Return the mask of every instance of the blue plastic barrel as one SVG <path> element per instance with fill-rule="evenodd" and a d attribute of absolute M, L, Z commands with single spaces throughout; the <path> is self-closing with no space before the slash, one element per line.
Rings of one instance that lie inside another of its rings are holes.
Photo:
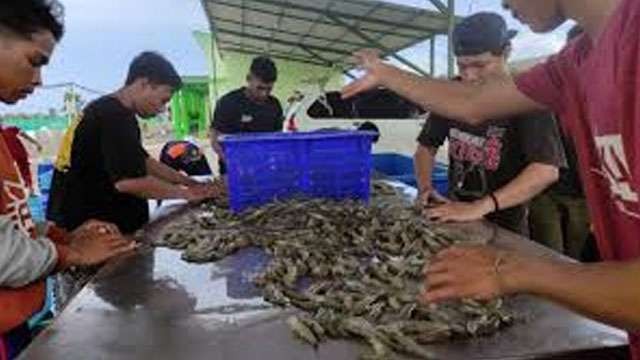
<path fill-rule="evenodd" d="M 391 179 L 413 187 L 417 187 L 417 182 L 415 174 L 413 158 L 409 156 L 396 153 L 381 153 L 373 155 L 373 159 L 374 169 Z M 433 170 L 432 177 L 432 184 L 440 194 L 447 194 L 448 190 L 448 165 L 441 163 L 436 163 Z"/>

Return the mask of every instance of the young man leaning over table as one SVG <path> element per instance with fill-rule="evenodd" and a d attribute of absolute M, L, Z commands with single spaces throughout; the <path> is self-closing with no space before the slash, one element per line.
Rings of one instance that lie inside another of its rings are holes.
<path fill-rule="evenodd" d="M 430 208 L 426 215 L 431 219 L 443 221 L 472 221 L 484 218 L 503 227 L 526 236 L 528 232 L 527 211 L 528 201 L 558 180 L 559 169 L 566 166 L 565 156 L 555 122 L 548 113 L 543 112 L 501 119 L 495 119 L 479 125 L 470 125 L 432 113 L 417 139 L 419 144 L 414 157 L 419 193 L 419 206 Z M 496 13 L 481 12 L 468 17 L 456 26 L 453 35 L 454 50 L 460 74 L 460 81 L 472 84 L 480 84 L 494 77 L 509 76 L 508 61 L 511 49 L 511 41 L 517 32 L 508 30 L 505 20 Z M 446 198 L 436 192 L 431 182 L 431 178 L 437 149 L 449 139 L 449 190 Z"/>
<path fill-rule="evenodd" d="M 419 77 L 384 63 L 371 51 L 358 52 L 355 57 L 365 72 L 363 77 L 343 89 L 343 96 L 350 97 L 360 92 L 383 86 L 410 100 L 447 117 L 471 124 L 479 124 L 491 119 L 536 111 L 551 110 L 562 120 L 563 127 L 574 140 L 594 229 L 603 262 L 594 264 L 567 263 L 484 246 L 454 247 L 439 254 L 424 270 L 429 283 L 423 296 L 424 301 L 435 302 L 464 297 L 482 299 L 516 293 L 527 293 L 550 299 L 597 320 L 629 330 L 632 358 L 640 360 L 640 170 L 640 110 L 638 73 L 640 65 L 640 0 L 504 0 L 503 5 L 535 32 L 544 33 L 554 30 L 570 19 L 575 20 L 586 32 L 559 53 L 531 70 L 515 77 L 503 77 L 478 85 Z"/>

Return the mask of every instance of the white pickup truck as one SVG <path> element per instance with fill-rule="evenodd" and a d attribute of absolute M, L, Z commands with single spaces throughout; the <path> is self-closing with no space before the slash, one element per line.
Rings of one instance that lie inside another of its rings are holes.
<path fill-rule="evenodd" d="M 362 94 L 355 98 L 346 100 L 341 99 L 338 92 L 311 91 L 304 93 L 298 92 L 290 98 L 285 117 L 285 131 L 311 131 L 328 128 L 355 129 L 366 123 L 365 127 L 374 124 L 380 132 L 380 138 L 375 147 L 375 152 L 392 152 L 412 156 L 416 148 L 416 140 L 428 116 L 422 109 L 387 90 L 382 89 Z"/>

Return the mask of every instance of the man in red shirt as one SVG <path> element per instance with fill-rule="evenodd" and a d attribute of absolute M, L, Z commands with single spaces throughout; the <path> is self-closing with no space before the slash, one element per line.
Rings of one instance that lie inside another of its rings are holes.
<path fill-rule="evenodd" d="M 50 231 L 47 237 L 39 235 L 31 218 L 27 202 L 29 191 L 4 136 L 0 135 L 0 360 L 12 359 L 29 343 L 30 335 L 26 322 L 32 315 L 41 309 L 45 298 L 44 278 L 53 272 L 63 270 L 73 266 L 97 265 L 115 257 L 135 250 L 135 244 L 122 237 L 112 224 L 90 221 L 74 232 Z M 62 13 L 62 7 L 54 0 L 2 0 L 0 4 L 0 103 L 13 104 L 27 97 L 41 84 L 41 70 L 48 62 L 58 41 L 62 37 L 63 26 L 56 16 Z"/>
<path fill-rule="evenodd" d="M 29 155 L 21 139 L 24 139 L 37 146 L 40 152 L 41 145 L 34 139 L 25 133 L 22 132 L 18 127 L 12 126 L 3 127 L 0 123 L 0 131 L 9 150 L 18 167 L 20 173 L 30 190 L 33 192 L 33 180 L 30 168 L 31 164 L 29 160 Z"/>
<path fill-rule="evenodd" d="M 564 127 L 575 142 L 581 172 L 600 252 L 605 262 L 591 265 L 559 262 L 486 247 L 454 247 L 436 256 L 424 270 L 429 284 L 424 294 L 424 301 L 434 302 L 466 297 L 484 299 L 511 293 L 528 293 L 548 298 L 595 319 L 629 330 L 633 359 L 640 359 L 640 252 L 640 68 L 640 0 L 503 0 L 504 6 L 512 10 L 515 17 L 528 25 L 536 32 L 549 32 L 570 19 L 577 21 L 587 32 L 545 63 L 515 78 L 497 78 L 478 85 L 472 85 L 419 77 L 385 64 L 371 51 L 356 53 L 356 58 L 366 72 L 365 76 L 342 90 L 345 98 L 382 85 L 410 100 L 445 116 L 472 124 L 478 124 L 488 119 L 539 110 L 551 110 L 562 119 Z M 498 206 L 503 199 L 497 198 Z"/>

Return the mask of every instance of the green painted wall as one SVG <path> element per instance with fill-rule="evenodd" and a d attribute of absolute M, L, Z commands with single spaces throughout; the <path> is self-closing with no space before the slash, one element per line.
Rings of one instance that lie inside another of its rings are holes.
<path fill-rule="evenodd" d="M 182 139 L 190 135 L 201 137 L 206 137 L 208 131 L 210 108 L 209 83 L 207 77 L 183 77 L 184 84 L 183 88 L 174 95 L 171 102 L 171 118 L 176 138 Z"/>

